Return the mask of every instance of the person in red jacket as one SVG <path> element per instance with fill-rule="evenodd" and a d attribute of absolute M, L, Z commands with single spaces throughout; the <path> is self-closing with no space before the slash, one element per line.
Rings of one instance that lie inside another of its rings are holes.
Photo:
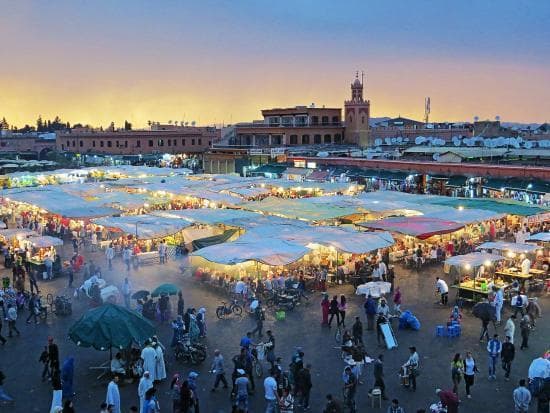
<path fill-rule="evenodd" d="M 451 390 L 446 390 L 436 389 L 436 393 L 439 397 L 442 405 L 447 408 L 447 413 L 458 413 L 459 400 L 457 395 Z"/>

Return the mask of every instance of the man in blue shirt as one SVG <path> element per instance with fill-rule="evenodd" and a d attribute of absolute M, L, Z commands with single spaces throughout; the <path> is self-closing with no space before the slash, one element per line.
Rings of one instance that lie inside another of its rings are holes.
<path fill-rule="evenodd" d="M 248 351 L 246 352 L 250 352 L 250 348 L 253 343 L 252 342 L 251 337 L 252 333 L 251 332 L 247 332 L 246 335 L 241 338 L 240 345 L 241 348 L 244 348 Z"/>
<path fill-rule="evenodd" d="M 487 349 L 489 357 L 488 361 L 489 363 L 489 379 L 496 379 L 496 364 L 502 350 L 502 343 L 498 338 L 498 334 L 495 334 L 492 339 L 488 342 Z"/>

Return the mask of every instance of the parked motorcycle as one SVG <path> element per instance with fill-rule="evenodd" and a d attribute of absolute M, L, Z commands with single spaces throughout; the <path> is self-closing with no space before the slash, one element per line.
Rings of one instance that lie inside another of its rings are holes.
<path fill-rule="evenodd" d="M 207 356 L 206 350 L 206 346 L 199 343 L 191 344 L 190 340 L 188 335 L 184 335 L 176 344 L 174 351 L 175 358 L 179 361 L 188 362 L 192 364 L 197 364 L 202 362 L 206 360 Z"/>
<path fill-rule="evenodd" d="M 289 311 L 294 309 L 298 300 L 296 296 L 292 295 L 285 294 L 279 293 L 274 293 L 273 296 L 266 301 L 266 305 L 269 307 L 275 307 Z"/>

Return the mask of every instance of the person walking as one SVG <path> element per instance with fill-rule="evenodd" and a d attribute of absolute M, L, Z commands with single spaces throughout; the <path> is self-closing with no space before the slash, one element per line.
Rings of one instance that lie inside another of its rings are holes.
<path fill-rule="evenodd" d="M 8 337 L 13 337 L 13 332 L 15 332 L 19 337 L 20 333 L 16 326 L 17 315 L 17 311 L 15 307 L 11 304 L 8 304 L 7 308 L 8 308 L 7 314 L 8 328 Z"/>
<path fill-rule="evenodd" d="M 29 315 L 27 319 L 26 318 L 26 323 L 29 324 L 31 323 L 31 319 L 34 318 L 35 324 L 39 324 L 38 318 L 38 314 L 40 314 L 40 303 L 39 303 L 37 295 L 34 293 L 32 293 L 28 304 L 29 311 Z"/>
<path fill-rule="evenodd" d="M 328 325 L 328 318 L 330 311 L 330 301 L 328 297 L 328 294 L 324 293 L 323 292 L 322 297 L 323 297 L 321 303 L 320 303 L 322 311 L 322 325 Z"/>
<path fill-rule="evenodd" d="M 256 327 L 250 332 L 254 335 L 257 331 L 258 332 L 258 336 L 260 339 L 263 335 L 262 330 L 263 332 L 263 322 L 265 319 L 265 315 L 263 309 L 261 305 L 261 302 L 258 301 L 258 305 L 254 311 L 254 315 L 256 322 Z"/>
<path fill-rule="evenodd" d="M 441 403 L 443 407 L 446 407 L 446 413 L 458 413 L 459 400 L 456 394 L 450 390 L 446 390 L 436 389 L 436 393 L 439 397 Z"/>
<path fill-rule="evenodd" d="M 363 334 L 363 326 L 361 322 L 359 317 L 355 317 L 355 322 L 352 327 L 352 333 L 353 339 L 356 345 L 359 344 L 363 344 L 363 338 L 362 340 Z"/>
<path fill-rule="evenodd" d="M 123 262 L 124 262 L 126 266 L 126 270 L 129 274 L 131 266 L 131 264 L 132 252 L 129 246 L 127 245 L 126 245 L 123 250 L 122 254 Z"/>
<path fill-rule="evenodd" d="M 402 293 L 401 294 L 400 287 L 397 287 L 394 293 L 393 300 L 394 306 L 394 310 L 399 316 L 401 313 Z"/>
<path fill-rule="evenodd" d="M 498 338 L 498 334 L 494 334 L 493 338 L 488 342 L 487 348 L 488 356 L 488 360 L 489 380 L 496 379 L 496 364 L 502 350 L 502 343 Z"/>
<path fill-rule="evenodd" d="M 119 389 L 118 385 L 119 377 L 118 375 L 114 375 L 112 380 L 108 383 L 106 398 L 106 403 L 109 405 L 113 405 L 113 413 L 121 413 L 121 406 Z"/>
<path fill-rule="evenodd" d="M 249 380 L 244 370 L 239 368 L 237 371 L 237 377 L 235 380 L 235 387 L 236 391 L 235 396 L 235 402 L 236 408 L 247 413 L 248 409 L 249 385 Z"/>
<path fill-rule="evenodd" d="M 74 381 L 74 357 L 69 357 L 64 361 L 61 372 L 62 388 L 62 398 L 65 400 L 71 400 L 75 394 L 73 385 Z"/>
<path fill-rule="evenodd" d="M 49 336 L 48 339 L 48 356 L 49 366 L 50 376 L 54 370 L 59 370 L 60 368 L 59 357 L 59 351 L 58 347 L 56 343 L 54 343 L 53 337 Z"/>
<path fill-rule="evenodd" d="M 357 376 L 353 372 L 351 367 L 347 366 L 344 370 L 343 376 L 342 376 L 344 384 L 343 395 L 344 393 L 344 405 L 349 409 L 351 413 L 355 413 L 356 409 L 355 398 L 358 381 Z"/>
<path fill-rule="evenodd" d="M 177 311 L 177 315 L 181 316 L 182 318 L 184 315 L 184 301 L 181 290 L 178 292 Z"/>
<path fill-rule="evenodd" d="M 501 313 L 504 301 L 503 289 L 495 286 L 493 286 L 494 298 L 493 304 L 495 308 L 496 316 L 496 321 L 497 325 L 500 325 L 501 321 Z"/>
<path fill-rule="evenodd" d="M 413 391 L 416 391 L 417 386 L 416 377 L 418 376 L 419 362 L 420 359 L 415 346 L 411 346 L 409 349 L 410 354 L 408 359 L 404 366 L 407 370 L 409 375 L 409 382 Z"/>
<path fill-rule="evenodd" d="M 337 322 L 337 326 L 341 325 L 340 324 L 339 305 L 338 298 L 335 294 L 330 302 L 329 310 L 330 316 L 330 317 L 328 321 L 328 325 L 330 329 L 332 321 L 334 317 L 335 316 L 336 316 Z"/>
<path fill-rule="evenodd" d="M 520 312 L 522 317 L 526 314 L 524 308 L 526 305 L 524 298 L 521 294 L 521 291 L 517 290 L 517 294 L 512 300 L 512 305 L 514 309 L 514 317 L 517 317 L 517 313 Z"/>
<path fill-rule="evenodd" d="M 447 283 L 442 279 L 438 277 L 436 277 L 436 290 L 440 295 L 441 301 L 440 299 L 440 304 L 442 305 L 446 305 L 448 301 L 448 291 L 449 291 Z"/>
<path fill-rule="evenodd" d="M 520 348 L 521 350 L 529 348 L 528 347 L 528 343 L 531 326 L 530 324 L 530 320 L 528 315 L 524 315 L 521 320 L 520 323 L 520 328 L 522 340 Z"/>
<path fill-rule="evenodd" d="M 471 351 L 467 351 L 464 360 L 464 378 L 467 398 L 471 398 L 471 388 L 474 384 L 475 380 L 475 375 L 478 371 L 475 360 L 472 355 Z"/>
<path fill-rule="evenodd" d="M 213 393 L 216 389 L 221 381 L 223 384 L 223 388 L 226 389 L 228 388 L 228 384 L 225 376 L 224 359 L 221 354 L 220 350 L 215 350 L 213 362 L 211 368 L 211 372 L 215 375 L 215 379 L 214 384 L 211 390 Z"/>
<path fill-rule="evenodd" d="M 340 301 L 338 304 L 338 309 L 340 317 L 340 323 L 345 329 L 345 319 L 346 315 L 347 307 L 346 297 L 343 295 L 340 296 Z"/>
<path fill-rule="evenodd" d="M 108 269 L 111 270 L 112 270 L 112 260 L 114 259 L 115 255 L 115 251 L 111 242 L 107 248 L 106 247 L 105 254 L 108 264 Z"/>
<path fill-rule="evenodd" d="M 29 275 L 29 281 L 30 289 L 31 295 L 35 289 L 36 290 L 36 294 L 39 294 L 40 293 L 36 279 L 36 271 L 30 271 L 28 275 Z"/>
<path fill-rule="evenodd" d="M 3 324 L 2 323 L 2 319 L 0 316 L 0 342 L 1 342 L 3 346 L 6 342 L 7 341 L 5 337 L 3 337 L 1 333 L 2 331 Z"/>
<path fill-rule="evenodd" d="M 374 378 L 374 388 L 379 388 L 381 391 L 382 399 L 387 401 L 387 397 L 385 391 L 384 375 L 383 366 L 383 355 L 379 354 L 377 359 L 374 362 L 373 372 Z"/>
<path fill-rule="evenodd" d="M 280 400 L 279 395 L 277 391 L 277 382 L 275 378 L 270 374 L 264 381 L 264 395 L 266 406 L 265 413 L 276 413 L 278 405 Z"/>
<path fill-rule="evenodd" d="M 311 373 L 311 364 L 308 364 L 298 372 L 296 379 L 296 383 L 297 393 L 299 396 L 299 405 L 301 405 L 303 410 L 309 410 L 310 408 L 309 404 L 310 394 L 312 386 Z"/>
<path fill-rule="evenodd" d="M 150 376 L 150 372 L 149 371 L 145 371 L 139 382 L 138 387 L 138 395 L 140 402 L 140 413 L 143 411 L 144 408 L 145 398 L 146 391 L 153 387 L 153 381 Z"/>
<path fill-rule="evenodd" d="M 158 247 L 159 258 L 160 264 L 165 264 L 167 260 L 167 247 L 164 240 L 161 240 Z"/>
<path fill-rule="evenodd" d="M 377 309 L 376 302 L 373 297 L 369 294 L 368 295 L 364 305 L 364 308 L 367 320 L 367 330 L 370 331 L 374 330 L 375 322 L 376 311 Z"/>
<path fill-rule="evenodd" d="M 529 408 L 530 403 L 532 398 L 530 391 L 526 388 L 526 380 L 522 378 L 519 382 L 519 386 L 513 391 L 514 411 L 516 413 L 527 413 Z"/>
<path fill-rule="evenodd" d="M 510 376 L 512 362 L 515 356 L 515 348 L 514 344 L 510 342 L 510 337 L 506 336 L 504 342 L 502 346 L 501 356 L 502 366 L 505 372 L 505 380 L 508 381 Z"/>
<path fill-rule="evenodd" d="M 125 277 L 124 282 L 122 286 L 122 293 L 124 300 L 126 309 L 131 309 L 131 296 L 132 288 L 129 281 L 128 277 Z"/>
<path fill-rule="evenodd" d="M 514 320 L 515 322 L 515 316 L 511 315 L 510 315 L 507 320 L 504 328 L 504 332 L 505 336 L 510 338 L 510 341 L 513 345 L 514 343 L 515 329 L 515 325 Z"/>
<path fill-rule="evenodd" d="M 460 358 L 460 353 L 456 353 L 451 363 L 451 374 L 453 385 L 453 392 L 458 395 L 458 388 L 464 373 L 464 361 Z"/>

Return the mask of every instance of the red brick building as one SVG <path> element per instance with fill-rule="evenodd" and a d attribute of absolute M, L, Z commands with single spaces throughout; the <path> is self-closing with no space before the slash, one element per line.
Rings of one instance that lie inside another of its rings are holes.
<path fill-rule="evenodd" d="M 158 153 L 201 153 L 205 151 L 220 139 L 221 134 L 220 130 L 212 127 L 172 127 L 166 130 L 161 128 L 148 130 L 120 130 L 102 131 L 82 129 L 58 132 L 56 138 L 56 147 L 58 151 L 85 154 L 134 155 Z"/>

